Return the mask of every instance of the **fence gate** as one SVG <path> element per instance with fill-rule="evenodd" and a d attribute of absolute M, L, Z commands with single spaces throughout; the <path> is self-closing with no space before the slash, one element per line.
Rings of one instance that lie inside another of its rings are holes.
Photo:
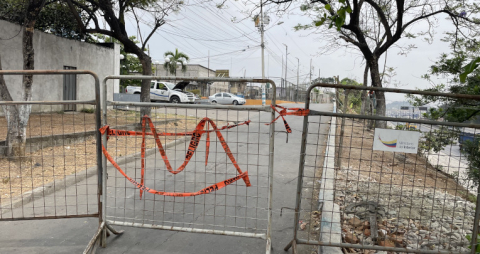
<path fill-rule="evenodd" d="M 62 86 L 62 77 L 42 79 L 46 76 L 57 75 L 72 75 L 85 74 L 93 77 L 91 90 L 95 92 L 95 99 L 80 101 L 4 101 L 0 102 L 3 111 L 8 117 L 0 118 L 0 126 L 2 138 L 0 145 L 0 151 L 3 155 L 0 159 L 0 221 L 33 220 L 90 217 L 97 217 L 101 220 L 101 206 L 99 199 L 102 189 L 101 172 L 101 137 L 99 131 L 101 114 L 100 109 L 100 83 L 97 75 L 91 71 L 79 70 L 56 70 L 28 71 L 21 70 L 17 71 L 0 71 L 5 78 L 7 85 L 11 82 L 21 82 L 22 75 L 34 75 L 34 86 L 53 85 Z M 69 106 L 76 106 L 86 110 L 82 112 L 63 112 Z M 17 112 L 31 112 L 29 117 L 22 119 L 22 115 Z M 22 133 L 25 133 L 24 146 L 14 144 L 22 144 Z M 9 225 L 3 224 L 3 230 L 9 230 Z M 9 153 L 10 146 L 18 152 Z M 53 87 L 47 87 L 53 91 L 62 91 Z M 15 125 L 20 126 L 17 133 Z M 95 177 L 98 173 L 101 178 Z"/>
<path fill-rule="evenodd" d="M 424 106 L 417 108 L 393 103 L 387 106 L 386 116 L 361 115 L 348 111 L 351 105 L 344 96 L 338 96 L 337 112 L 322 112 L 311 110 L 304 120 L 295 211 L 293 239 L 284 249 L 292 247 L 295 254 L 299 244 L 312 246 L 314 252 L 327 253 L 375 253 L 381 251 L 408 253 L 475 253 L 478 231 L 480 194 L 472 179 L 478 182 L 478 152 L 480 125 L 476 124 L 427 120 L 423 114 L 430 110 Z M 314 84 L 307 90 L 308 97 L 314 87 L 334 88 L 354 96 L 366 91 L 372 91 L 376 95 L 384 92 L 387 97 L 401 102 L 403 96 L 427 96 L 437 102 L 445 102 L 446 111 L 455 99 L 466 105 L 478 105 L 473 108 L 464 108 L 464 113 L 478 111 L 480 96 L 476 95 L 448 94 L 422 91 L 329 84 Z M 316 133 L 322 126 L 330 129 L 322 164 L 311 163 L 319 144 L 309 138 L 309 134 Z M 310 98 L 306 98 L 306 108 L 309 108 Z"/>
<path fill-rule="evenodd" d="M 266 240 L 266 254 L 271 252 L 272 182 L 273 171 L 274 125 L 265 125 L 274 119 L 274 113 L 269 107 L 255 106 L 169 104 L 129 102 L 109 102 L 103 108 L 104 121 L 102 129 L 105 160 L 103 208 L 105 224 L 100 236 L 104 238 L 108 229 L 115 225 L 189 232 L 261 238 Z M 169 77 L 128 76 L 110 76 L 105 78 L 103 85 L 110 79 L 145 79 L 214 82 L 220 81 L 268 83 L 274 84 L 271 80 L 253 79 Z M 145 109 L 151 110 L 149 117 L 144 116 Z M 116 110 L 121 106 L 127 106 L 129 110 Z"/>

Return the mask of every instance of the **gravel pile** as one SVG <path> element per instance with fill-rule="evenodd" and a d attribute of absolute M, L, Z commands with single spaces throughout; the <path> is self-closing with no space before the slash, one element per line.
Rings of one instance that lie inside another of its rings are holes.
<path fill-rule="evenodd" d="M 468 247 L 469 243 L 465 236 L 472 233 L 475 205 L 461 198 L 433 188 L 423 188 L 385 184 L 378 183 L 366 176 L 358 175 L 358 171 L 343 169 L 337 172 L 335 197 L 335 201 L 340 207 L 342 226 L 342 234 L 344 242 L 366 245 L 375 245 L 413 249 L 448 251 L 469 251 Z M 376 218 L 376 229 L 377 233 L 371 232 L 375 227 L 375 223 L 371 225 L 372 218 Z"/>

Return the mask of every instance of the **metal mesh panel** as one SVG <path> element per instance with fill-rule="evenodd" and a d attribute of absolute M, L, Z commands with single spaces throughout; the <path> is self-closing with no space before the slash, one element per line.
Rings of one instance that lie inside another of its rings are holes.
<path fill-rule="evenodd" d="M 351 112 L 338 113 L 311 111 L 304 123 L 304 162 L 301 166 L 299 183 L 301 187 L 297 201 L 298 213 L 293 241 L 286 248 L 300 244 L 312 245 L 310 251 L 326 253 L 374 253 L 378 251 L 388 251 L 398 253 L 472 253 L 470 236 L 476 232 L 475 221 L 477 217 L 477 186 L 475 182 L 478 177 L 475 158 L 468 154 L 468 149 L 478 149 L 478 124 L 429 121 L 416 111 L 405 112 L 399 109 L 387 111 L 387 115 L 397 118 L 357 115 Z M 382 130 L 397 130 L 396 137 L 383 136 Z M 418 146 L 407 139 L 405 135 L 418 135 Z M 371 128 L 383 120 L 388 127 L 381 129 Z M 326 144 L 316 142 L 319 136 L 327 136 Z M 440 141 L 445 145 L 439 146 Z"/>
<path fill-rule="evenodd" d="M 69 105 L 76 105 L 83 112 L 63 112 L 65 103 L 59 102 L 42 105 L 42 112 L 31 114 L 26 127 L 26 133 L 25 154 L 20 150 L 7 156 L 10 144 L 14 141 L 7 141 L 8 131 L 7 117 L 0 118 L 0 138 L 5 141 L 0 142 L 0 151 L 2 155 L 0 159 L 0 220 L 14 220 L 44 218 L 54 218 L 98 216 L 96 139 L 95 106 L 81 103 L 69 103 Z M 27 105 L 1 105 L 6 113 L 12 107 L 27 107 Z"/>
<path fill-rule="evenodd" d="M 107 207 L 106 218 L 110 224 L 223 234 L 231 234 L 266 238 L 268 204 L 269 126 L 263 125 L 269 122 L 271 114 L 267 112 L 217 109 L 205 109 L 165 107 L 153 108 L 151 118 L 158 133 L 173 133 L 192 132 L 203 117 L 208 117 L 220 128 L 227 125 L 239 124 L 251 120 L 249 124 L 220 131 L 242 172 L 247 170 L 252 187 L 246 187 L 245 182 L 241 179 L 219 190 L 207 194 L 190 197 L 174 197 L 144 193 L 140 200 L 140 190 L 108 163 L 107 198 Z M 213 184 L 224 181 L 239 174 L 228 157 L 215 132 L 211 132 L 208 159 L 206 164 L 206 132 L 202 135 L 201 140 L 192 158 L 183 171 L 177 174 L 170 173 L 166 168 L 165 162 L 159 152 L 153 136 L 146 136 L 145 186 L 155 190 L 180 193 L 195 192 Z M 107 149 L 125 173 L 136 181 L 141 183 L 141 151 L 142 135 L 137 136 L 111 137 L 107 144 Z M 185 161 L 191 137 L 192 136 L 161 136 L 160 140 L 174 171 Z M 128 110 L 108 110 L 108 121 L 110 128 L 141 131 L 139 108 L 130 106 Z"/>

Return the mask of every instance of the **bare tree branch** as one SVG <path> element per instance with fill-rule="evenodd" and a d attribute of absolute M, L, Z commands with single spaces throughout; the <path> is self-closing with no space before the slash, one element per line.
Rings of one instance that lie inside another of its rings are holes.
<path fill-rule="evenodd" d="M 389 25 L 384 12 L 379 5 L 371 0 L 365 0 L 365 2 L 367 2 L 369 4 L 376 10 L 377 14 L 378 15 L 387 35 L 387 39 L 390 40 L 392 39 L 392 33 L 391 33 Z"/>

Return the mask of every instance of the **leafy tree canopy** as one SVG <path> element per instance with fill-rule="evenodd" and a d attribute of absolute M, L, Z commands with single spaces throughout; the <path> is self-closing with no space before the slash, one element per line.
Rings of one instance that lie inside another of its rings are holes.
<path fill-rule="evenodd" d="M 429 72 L 422 77 L 430 81 L 434 84 L 431 88 L 422 90 L 448 93 L 461 94 L 480 95 L 480 69 L 473 69 L 468 76 L 465 77 L 465 82 L 461 83 L 460 76 L 465 70 L 467 63 L 480 56 L 480 44 L 473 40 L 466 40 L 462 39 L 452 46 L 452 52 L 442 54 L 436 62 L 430 68 Z M 442 97 L 428 96 L 411 96 L 409 97 L 415 106 L 419 106 L 434 103 L 442 107 L 432 108 L 428 115 L 432 119 L 436 120 L 440 118 L 453 122 L 462 122 L 474 120 L 480 113 L 480 102 L 468 99 L 455 99 Z M 433 83 L 432 77 L 446 78 L 449 82 L 437 84 Z"/>
<path fill-rule="evenodd" d="M 36 21 L 35 25 L 35 29 L 53 34 L 61 37 L 78 40 L 87 41 L 93 41 L 92 38 L 83 34 L 78 26 L 76 21 L 68 6 L 62 2 L 54 1 L 52 2 L 48 2 L 41 11 L 39 17 Z M 2 0 L 0 3 L 0 19 L 1 19 L 24 26 L 27 2 L 22 0 Z M 80 13 L 80 17 L 87 23 L 87 18 L 84 12 L 77 8 L 78 13 Z"/>
<path fill-rule="evenodd" d="M 130 54 L 126 53 L 124 47 L 122 43 L 116 39 L 111 37 L 100 34 L 93 34 L 97 42 L 116 43 L 120 44 L 120 52 L 123 56 L 123 60 L 121 60 L 121 64 L 120 73 L 122 75 L 141 74 L 143 69 L 140 61 L 137 56 Z M 141 80 L 120 80 L 120 84 L 122 87 L 131 86 L 141 86 L 142 82 Z M 140 43 L 136 37 L 137 36 L 130 36 L 129 39 L 138 45 Z"/>

